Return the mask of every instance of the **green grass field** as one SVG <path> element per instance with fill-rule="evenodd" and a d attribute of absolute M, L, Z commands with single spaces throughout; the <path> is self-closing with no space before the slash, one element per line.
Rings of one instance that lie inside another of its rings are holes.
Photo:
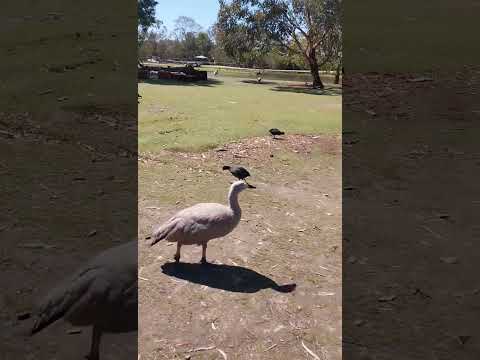
<path fill-rule="evenodd" d="M 139 152 L 155 152 L 163 149 L 189 151 L 196 151 L 214 147 L 220 144 L 248 137 L 268 135 L 268 128 L 277 127 L 291 134 L 339 133 L 341 128 L 341 88 L 328 84 L 324 91 L 314 91 L 296 83 L 299 87 L 293 87 L 291 82 L 279 81 L 266 81 L 260 85 L 250 80 L 234 77 L 220 77 L 207 83 L 191 84 L 172 82 L 148 82 L 139 84 L 139 92 L 142 97 L 139 107 Z"/>

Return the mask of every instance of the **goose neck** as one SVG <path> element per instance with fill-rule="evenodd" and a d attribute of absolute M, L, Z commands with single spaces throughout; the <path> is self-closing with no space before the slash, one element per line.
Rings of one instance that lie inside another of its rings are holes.
<path fill-rule="evenodd" d="M 236 215 L 241 213 L 241 211 L 238 199 L 238 192 L 231 189 L 228 195 L 228 202 L 230 207 Z"/>

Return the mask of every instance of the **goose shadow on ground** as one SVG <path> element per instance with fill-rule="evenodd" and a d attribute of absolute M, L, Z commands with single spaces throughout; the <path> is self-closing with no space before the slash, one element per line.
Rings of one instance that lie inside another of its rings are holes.
<path fill-rule="evenodd" d="M 210 264 L 205 265 L 199 264 L 169 262 L 162 265 L 162 272 L 167 275 L 205 286 L 232 292 L 250 293 L 254 293 L 264 289 L 272 289 L 278 292 L 285 293 L 289 293 L 295 290 L 296 284 L 279 285 L 273 280 L 266 276 L 244 267 L 238 266 Z"/>

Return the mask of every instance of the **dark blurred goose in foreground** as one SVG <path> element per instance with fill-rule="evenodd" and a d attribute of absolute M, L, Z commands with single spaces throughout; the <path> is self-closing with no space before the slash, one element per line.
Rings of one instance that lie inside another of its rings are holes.
<path fill-rule="evenodd" d="M 240 180 L 244 180 L 251 175 L 250 174 L 244 167 L 233 165 L 235 166 L 223 166 L 222 170 L 229 170 L 231 174 L 235 177 Z"/>
<path fill-rule="evenodd" d="M 276 128 L 273 128 L 269 130 L 270 134 L 272 135 L 275 140 L 276 136 L 284 135 L 285 133 L 282 131 Z"/>
<path fill-rule="evenodd" d="M 92 326 L 91 350 L 86 358 L 90 360 L 100 360 L 99 351 L 101 338 L 103 333 L 120 333 L 138 330 L 138 309 L 137 241 L 135 240 L 109 249 L 99 254 L 81 268 L 72 276 L 48 293 L 39 305 L 35 314 L 36 318 L 31 333 L 33 335 L 61 318 L 76 326 Z"/>

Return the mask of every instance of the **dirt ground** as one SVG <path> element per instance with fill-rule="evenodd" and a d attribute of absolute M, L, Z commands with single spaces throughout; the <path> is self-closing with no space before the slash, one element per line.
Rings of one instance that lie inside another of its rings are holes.
<path fill-rule="evenodd" d="M 480 348 L 478 321 L 479 286 L 477 272 L 473 270 L 478 262 L 478 217 L 479 189 L 477 179 L 479 174 L 478 130 L 480 69 L 476 66 L 460 68 L 456 71 L 437 71 L 425 74 L 358 74 L 349 76 L 344 83 L 343 150 L 344 159 L 343 230 L 343 327 L 344 357 L 350 359 L 415 359 L 422 360 L 477 359 Z"/>
<path fill-rule="evenodd" d="M 321 359 L 341 360 L 342 297 L 341 278 L 341 145 L 339 136 L 291 136 L 276 141 L 266 137 L 243 140 L 203 153 L 178 153 L 164 152 L 159 155 L 141 154 L 139 168 L 139 341 L 140 359 L 314 359 L 309 350 Z M 178 266 L 173 265 L 174 245 L 163 241 L 150 248 L 144 239 L 151 233 L 152 227 L 168 219 L 175 211 L 201 201 L 225 203 L 229 185 L 235 179 L 221 169 L 222 165 L 231 163 L 240 164 L 250 169 L 252 176 L 248 181 L 258 188 L 241 193 L 242 218 L 238 227 L 223 239 L 211 240 L 206 257 L 213 265 L 203 268 L 199 265 L 201 247 L 188 246 L 182 247 L 182 263 Z"/>
<path fill-rule="evenodd" d="M 16 114 L 0 114 L 0 152 L 4 155 L 0 163 L 0 190 L 2 197 L 0 204 L 0 270 L 2 274 L 0 278 L 0 358 L 4 360 L 25 359 L 65 359 L 80 360 L 90 350 L 91 328 L 75 328 L 61 320 L 51 325 L 32 337 L 27 335 L 33 324 L 33 318 L 19 319 L 19 315 L 32 313 L 35 304 L 55 286 L 101 251 L 135 238 L 136 216 L 131 216 L 136 203 L 136 159 L 125 149 L 131 149 L 132 145 L 128 136 L 122 136 L 123 143 L 115 140 L 128 131 L 123 128 L 136 125 L 136 117 L 123 114 L 84 114 L 60 111 L 41 115 L 28 113 Z M 101 343 L 101 359 L 133 359 L 137 352 L 137 332 L 122 334 L 106 334 Z M 112 142 L 102 141 L 108 136 Z"/>

